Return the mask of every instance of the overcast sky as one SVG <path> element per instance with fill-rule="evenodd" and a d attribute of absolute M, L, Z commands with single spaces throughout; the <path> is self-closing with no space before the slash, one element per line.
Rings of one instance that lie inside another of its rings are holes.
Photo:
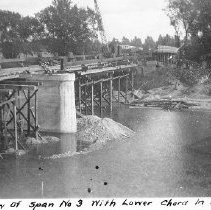
<path fill-rule="evenodd" d="M 105 27 L 106 35 L 108 39 L 112 39 L 114 37 L 120 39 L 125 36 L 131 39 L 135 36 L 139 37 L 143 40 L 149 35 L 156 39 L 158 38 L 159 34 L 165 35 L 166 34 L 174 35 L 174 30 L 169 24 L 169 20 L 163 10 L 165 8 L 166 2 L 165 0 L 98 0 L 104 23 Z M 24 15 L 33 15 L 51 4 L 52 0 L 0 0 L 0 9 L 5 10 L 10 10 L 18 12 Z M 73 2 L 81 6 L 88 6 L 94 9 L 94 0 L 73 0 Z"/>

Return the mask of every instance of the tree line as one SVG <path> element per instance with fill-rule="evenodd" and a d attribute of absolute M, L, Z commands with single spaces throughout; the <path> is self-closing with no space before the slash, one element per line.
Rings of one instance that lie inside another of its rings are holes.
<path fill-rule="evenodd" d="M 63 56 L 71 52 L 75 54 L 97 54 L 101 52 L 102 46 L 98 39 L 98 34 L 97 15 L 94 10 L 88 7 L 86 8 L 79 8 L 70 0 L 53 0 L 51 5 L 39 12 L 33 17 L 28 16 L 24 17 L 19 14 L 20 13 L 10 11 L 0 10 L 0 47 L 5 58 L 16 58 L 20 53 L 27 54 L 32 54 L 32 52 L 38 52 L 44 49 L 51 53 Z M 131 46 L 142 47 L 146 50 L 153 49 L 158 45 L 166 45 L 175 46 L 175 39 L 169 35 L 163 36 L 160 35 L 157 41 L 154 41 L 152 37 L 148 36 L 143 43 L 141 39 L 137 37 L 131 40 L 125 37 L 124 36 L 120 42 L 115 37 L 111 43 L 116 42 L 120 44 L 133 45 Z"/>
<path fill-rule="evenodd" d="M 80 8 L 70 0 L 53 0 L 52 4 L 32 17 L 28 16 L 24 17 L 15 12 L 0 10 L 0 47 L 4 57 L 7 58 L 16 58 L 20 53 L 29 54 L 33 52 L 38 52 L 45 48 L 48 51 L 62 56 L 72 52 L 75 54 L 89 54 L 100 53 L 102 46 L 98 39 L 98 28 L 97 21 L 98 17 L 94 10 L 88 7 L 86 8 Z M 160 35 L 156 42 L 150 35 L 144 40 L 138 37 L 131 39 L 124 37 L 119 41 L 114 38 L 112 42 L 140 47 L 147 51 L 154 49 L 159 45 L 164 45 L 180 47 L 182 43 L 183 49 L 183 53 L 186 58 L 190 60 L 199 61 L 201 57 L 211 54 L 211 0 L 167 0 L 167 6 L 165 10 L 170 20 L 171 25 L 175 28 L 176 37 L 169 36 L 168 34 L 164 36 Z M 183 33 L 184 38 L 181 38 Z"/>
<path fill-rule="evenodd" d="M 175 47 L 179 47 L 179 45 L 177 37 L 173 37 L 168 34 L 164 35 L 159 35 L 159 36 L 157 41 L 152 38 L 151 36 L 147 36 L 144 40 L 144 42 L 142 42 L 141 38 L 139 38 L 136 36 L 132 39 L 131 40 L 125 37 L 123 37 L 120 43 L 125 45 L 129 45 L 137 47 L 141 47 L 146 51 L 156 49 L 158 45 L 170 46 Z"/>
<path fill-rule="evenodd" d="M 28 16 L 24 17 L 18 13 L 9 11 L 0 10 L 0 40 L 2 52 L 5 58 L 16 58 L 20 53 L 29 54 L 33 52 L 38 52 L 43 49 L 47 49 L 47 51 L 61 55 L 65 55 L 69 52 L 72 52 L 76 54 L 83 54 L 91 50 L 95 50 L 99 44 L 96 39 L 97 35 L 97 30 L 96 13 L 91 9 L 87 7 L 86 9 L 77 7 L 77 5 L 73 5 L 72 0 L 53 0 L 51 5 L 38 13 L 33 17 Z"/>
<path fill-rule="evenodd" d="M 167 14 L 170 19 L 171 24 L 174 28 L 177 35 L 180 36 L 184 35 L 183 44 L 183 55 L 186 59 L 191 60 L 198 62 L 204 57 L 208 56 L 211 52 L 211 0 L 168 0 L 167 6 L 165 10 Z"/>

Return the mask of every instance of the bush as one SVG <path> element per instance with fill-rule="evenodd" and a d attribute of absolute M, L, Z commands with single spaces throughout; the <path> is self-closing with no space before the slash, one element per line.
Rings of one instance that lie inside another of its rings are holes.
<path fill-rule="evenodd" d="M 198 83 L 202 77 L 210 74 L 210 69 L 194 68 L 190 69 L 180 68 L 175 68 L 177 69 L 173 69 L 170 71 L 172 75 L 173 76 L 177 79 L 183 83 L 187 85 L 192 86 Z"/>

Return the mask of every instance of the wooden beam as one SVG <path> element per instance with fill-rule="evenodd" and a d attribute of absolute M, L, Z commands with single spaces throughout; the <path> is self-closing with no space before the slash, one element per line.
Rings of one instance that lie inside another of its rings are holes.
<path fill-rule="evenodd" d="M 39 86 L 44 84 L 42 82 L 30 81 L 22 81 L 18 80 L 20 81 L 11 80 L 7 80 L 5 81 L 0 81 L 0 86 L 1 84 L 8 85 L 12 85 L 10 84 L 15 85 L 19 85 L 17 86 L 21 85 L 34 86 Z"/>
<path fill-rule="evenodd" d="M 0 89 L 17 89 L 15 90 L 22 89 L 28 89 L 29 88 L 35 90 L 33 89 L 37 89 L 37 87 L 32 85 L 22 85 L 8 84 L 0 84 Z"/>
<path fill-rule="evenodd" d="M 15 101 L 15 98 L 12 98 L 8 100 L 0 103 L 0 107 L 11 102 Z"/>

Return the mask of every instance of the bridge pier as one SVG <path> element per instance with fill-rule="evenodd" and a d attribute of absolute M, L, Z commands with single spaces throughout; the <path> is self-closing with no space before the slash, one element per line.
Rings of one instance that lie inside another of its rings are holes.
<path fill-rule="evenodd" d="M 44 84 L 39 88 L 38 99 L 38 123 L 41 131 L 47 132 L 60 133 L 75 133 L 77 130 L 76 116 L 75 99 L 74 85 L 75 79 L 75 74 L 54 74 L 50 75 L 46 74 L 32 74 L 23 76 L 28 80 L 41 82 Z"/>

